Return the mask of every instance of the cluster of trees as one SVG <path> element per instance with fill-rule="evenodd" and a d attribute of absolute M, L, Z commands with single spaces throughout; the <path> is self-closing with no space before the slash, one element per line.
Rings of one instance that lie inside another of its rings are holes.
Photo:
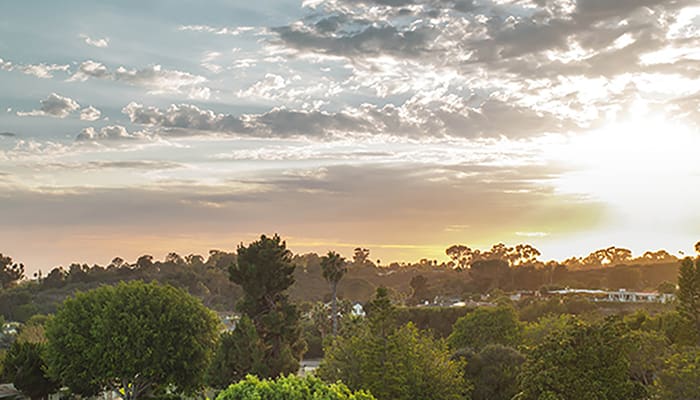
<path fill-rule="evenodd" d="M 370 399 L 482 400 L 535 399 L 697 399 L 700 375 L 700 257 L 683 259 L 679 267 L 677 309 L 654 314 L 643 311 L 625 315 L 606 316 L 591 312 L 589 305 L 573 300 L 524 305 L 519 311 L 506 297 L 495 299 L 496 306 L 462 309 L 398 308 L 396 303 L 403 298 L 382 285 L 365 305 L 366 317 L 353 316 L 346 301 L 336 301 L 337 288 L 354 268 L 371 268 L 364 249 L 350 264 L 333 251 L 318 259 L 318 274 L 331 294 L 331 306 L 297 306 L 289 293 L 298 274 L 295 258 L 279 236 L 264 236 L 246 246 L 241 244 L 226 271 L 229 279 L 243 292 L 236 306 L 241 317 L 233 331 L 221 333 L 219 318 L 199 300 L 180 288 L 135 280 L 89 290 L 66 299 L 52 317 L 32 317 L 3 357 L 1 378 L 36 399 L 67 386 L 72 393 L 87 396 L 107 390 L 118 390 L 128 399 L 196 393 L 205 386 L 221 389 L 219 400 L 291 398 Z M 322 333 L 323 359 L 315 378 L 294 378 L 308 344 L 304 341 L 305 323 Z M 469 273 L 479 266 L 504 261 L 493 257 L 470 263 Z M 427 284 L 416 278 L 412 298 Z M 524 267 L 515 257 L 508 270 Z M 531 249 L 519 248 L 521 254 L 534 254 Z"/>
<path fill-rule="evenodd" d="M 674 281 L 678 273 L 678 260 L 664 251 L 648 252 L 637 258 L 630 258 L 628 250 L 614 247 L 599 250 L 584 258 L 571 258 L 562 262 L 543 262 L 539 260 L 539 250 L 524 243 L 513 247 L 497 244 L 487 251 L 473 250 L 461 244 L 446 249 L 452 260 L 448 264 L 426 259 L 413 264 L 397 263 L 382 265 L 380 260 L 371 261 L 369 248 L 357 247 L 347 262 L 338 254 L 321 256 L 313 253 L 292 256 L 292 262 L 299 267 L 294 270 L 294 283 L 288 289 L 289 298 L 295 302 L 327 302 L 337 297 L 365 302 L 371 299 L 377 287 L 386 286 L 399 302 L 411 305 L 432 301 L 437 297 L 465 297 L 475 293 L 485 293 L 495 290 L 537 290 L 544 286 L 653 290 L 666 281 Z M 243 296 L 241 287 L 228 279 L 228 267 L 237 261 L 237 253 L 213 250 L 205 257 L 195 254 L 183 256 L 171 252 L 162 261 L 145 254 L 132 263 L 118 257 L 105 266 L 74 263 L 66 267 L 56 267 L 47 274 L 36 272 L 33 280 L 23 280 L 25 267 L 6 256 L 0 255 L 0 314 L 10 321 L 25 321 L 35 314 L 54 313 L 58 304 L 78 291 L 86 291 L 102 285 L 132 280 L 156 281 L 181 288 L 201 299 L 207 307 L 220 311 L 232 311 Z M 329 273 L 329 261 L 344 279 L 334 284 Z"/>

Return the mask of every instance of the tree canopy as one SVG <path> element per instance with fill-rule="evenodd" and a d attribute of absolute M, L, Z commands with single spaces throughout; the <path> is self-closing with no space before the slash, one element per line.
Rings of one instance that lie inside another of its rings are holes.
<path fill-rule="evenodd" d="M 261 380 L 254 376 L 249 375 L 244 380 L 232 385 L 218 395 L 216 400 L 319 400 L 375 400 L 372 395 L 363 391 L 353 392 L 341 382 L 328 384 L 312 376 L 302 378 L 292 375 L 271 380 Z"/>
<path fill-rule="evenodd" d="M 24 278 L 24 265 L 20 263 L 13 262 L 12 258 L 8 256 L 4 256 L 1 252 L 0 255 L 0 288 L 7 288 L 11 286 L 16 282 Z"/>
<path fill-rule="evenodd" d="M 50 394 L 58 390 L 60 386 L 58 382 L 47 375 L 46 370 L 46 366 L 43 357 L 43 353 L 45 349 L 45 345 L 40 343 L 33 343 L 22 341 L 15 341 L 7 353 L 3 362 L 1 381 L 13 383 L 16 388 L 26 395 L 33 399 L 44 398 Z"/>
<path fill-rule="evenodd" d="M 523 366 L 520 378 L 522 394 L 520 398 L 524 400 L 554 399 L 567 400 L 603 400 L 638 399 L 643 393 L 630 377 L 630 363 L 626 351 L 626 344 L 623 338 L 620 325 L 610 321 L 592 324 L 576 319 L 569 320 L 564 328 L 555 330 L 544 339 L 542 343 L 531 349 Z"/>
<path fill-rule="evenodd" d="M 478 351 L 490 344 L 513 345 L 519 338 L 521 328 L 518 318 L 517 312 L 510 306 L 501 306 L 493 308 L 488 308 L 484 307 L 478 308 L 457 320 L 454 325 L 452 333 L 448 339 L 450 346 L 455 350 L 464 348 L 468 348 Z"/>
<path fill-rule="evenodd" d="M 113 286 L 104 286 L 66 300 L 46 326 L 47 348 L 46 358 L 50 375 L 66 384 L 76 394 L 91 395 L 106 389 L 123 390 L 126 399 L 135 399 L 154 392 L 159 386 L 170 385 L 183 392 L 191 392 L 203 386 L 205 372 L 215 344 L 219 322 L 217 316 L 202 305 L 199 300 L 176 288 L 134 281 Z"/>
<path fill-rule="evenodd" d="M 368 305 L 368 318 L 364 323 L 356 326 L 344 335 L 334 337 L 325 348 L 325 356 L 318 370 L 318 374 L 322 379 L 332 382 L 341 380 L 354 390 L 364 389 L 369 391 L 381 400 L 407 400 L 411 399 L 440 400 L 462 399 L 469 388 L 462 376 L 463 363 L 451 359 L 449 350 L 445 341 L 434 339 L 431 335 L 419 331 L 411 322 L 397 329 L 394 323 L 396 314 L 385 289 L 379 287 L 376 298 Z"/>

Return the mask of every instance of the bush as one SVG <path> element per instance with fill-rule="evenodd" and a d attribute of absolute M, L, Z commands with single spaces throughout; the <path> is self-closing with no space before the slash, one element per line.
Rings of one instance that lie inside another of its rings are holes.
<path fill-rule="evenodd" d="M 292 375 L 285 377 L 280 377 L 274 380 L 261 380 L 254 376 L 249 375 L 243 380 L 230 386 L 218 395 L 216 400 L 334 400 L 376 400 L 372 395 L 364 391 L 352 392 L 343 383 L 326 384 L 319 379 L 311 376 L 303 378 Z"/>

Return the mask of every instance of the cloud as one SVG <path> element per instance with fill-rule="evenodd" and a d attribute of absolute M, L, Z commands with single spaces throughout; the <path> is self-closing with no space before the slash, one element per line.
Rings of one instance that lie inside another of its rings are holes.
<path fill-rule="evenodd" d="M 425 101 L 420 97 L 413 98 L 400 106 L 388 105 L 381 107 L 366 103 L 358 108 L 347 108 L 341 111 L 333 112 L 314 110 L 292 110 L 276 106 L 266 113 L 236 116 L 203 109 L 189 104 L 171 105 L 166 109 L 145 106 L 134 101 L 121 110 L 132 123 L 169 129 L 179 128 L 169 134 L 186 135 L 200 134 L 204 132 L 220 133 L 253 137 L 273 138 L 302 137 L 321 139 L 352 137 L 390 136 L 411 138 L 442 137 L 476 138 L 483 137 L 526 137 L 534 133 L 578 129 L 573 121 L 562 120 L 548 112 L 534 110 L 492 98 L 473 105 L 463 99 L 452 96 L 437 100 Z"/>
<path fill-rule="evenodd" d="M 255 31 L 257 28 L 250 26 L 241 26 L 232 28 L 226 27 L 216 27 L 205 25 L 183 25 L 178 27 L 178 31 L 185 31 L 205 33 L 209 33 L 217 35 L 226 35 L 237 36 L 243 33 Z"/>
<path fill-rule="evenodd" d="M 144 132 L 129 132 L 124 126 L 116 125 L 112 125 L 97 129 L 93 127 L 89 127 L 82 130 L 80 134 L 76 137 L 76 141 L 88 142 L 111 141 L 124 141 L 145 139 L 150 136 Z"/>
<path fill-rule="evenodd" d="M 44 164 L 42 167 L 48 169 L 81 170 L 103 170 L 116 169 L 141 170 L 150 171 L 185 168 L 184 164 L 174 162 L 153 160 L 125 160 L 121 161 L 99 161 L 77 162 L 68 163 L 66 162 L 61 162 Z"/>
<path fill-rule="evenodd" d="M 19 116 L 47 116 L 59 118 L 66 118 L 72 113 L 80 108 L 80 105 L 73 99 L 59 95 L 55 93 L 51 93 L 46 100 L 41 100 L 41 107 L 40 109 L 27 112 L 20 112 L 15 113 Z"/>
<path fill-rule="evenodd" d="M 70 65 L 48 64 L 43 63 L 37 64 L 14 64 L 10 61 L 6 61 L 0 58 L 0 70 L 10 71 L 17 70 L 27 75 L 31 75 L 39 78 L 46 79 L 53 78 L 53 71 L 69 72 Z"/>
<path fill-rule="evenodd" d="M 95 121 L 99 119 L 101 115 L 101 111 L 92 106 L 82 109 L 80 115 L 80 119 L 86 121 Z"/>
<path fill-rule="evenodd" d="M 132 102 L 123 108 L 122 112 L 127 115 L 132 123 L 143 125 L 163 127 L 164 128 L 178 128 L 205 131 L 228 132 L 244 132 L 246 129 L 241 120 L 231 115 L 219 114 L 209 110 L 201 109 L 195 105 L 184 104 L 176 105 L 170 105 L 167 109 L 163 110 L 155 107 L 146 107 L 136 102 Z"/>
<path fill-rule="evenodd" d="M 10 132 L 0 132 L 0 137 L 10 138 L 18 136 L 14 133 Z"/>
<path fill-rule="evenodd" d="M 125 83 L 135 86 L 143 87 L 156 94 L 163 93 L 188 93 L 192 98 L 207 99 L 210 95 L 210 89 L 199 86 L 207 81 L 205 77 L 181 71 L 164 69 L 159 65 L 154 65 L 141 69 L 129 69 L 120 65 L 113 73 L 104 64 L 92 60 L 88 60 L 81 63 L 78 69 L 69 80 L 74 81 L 85 81 L 91 78 L 98 79 L 106 79 Z"/>
<path fill-rule="evenodd" d="M 78 69 L 68 81 L 80 81 L 82 82 L 87 80 L 90 78 L 103 79 L 107 79 L 111 78 L 108 68 L 103 64 L 92 60 L 88 60 L 83 62 L 79 65 Z"/>
<path fill-rule="evenodd" d="M 109 45 L 109 38 L 96 38 L 94 39 L 85 34 L 80 34 L 79 37 L 84 40 L 85 43 L 90 46 L 101 48 L 107 48 Z"/>

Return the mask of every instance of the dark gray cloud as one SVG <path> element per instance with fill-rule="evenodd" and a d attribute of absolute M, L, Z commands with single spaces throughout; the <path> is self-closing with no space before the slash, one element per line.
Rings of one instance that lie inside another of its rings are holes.
<path fill-rule="evenodd" d="M 0 132 L 0 137 L 6 137 L 8 138 L 15 137 L 18 136 L 14 133 L 10 132 Z"/>
<path fill-rule="evenodd" d="M 468 2 L 427 0 L 395 1 L 370 0 L 359 2 L 352 0 L 328 0 L 302 22 L 274 29 L 282 43 L 299 51 L 356 58 L 384 54 L 410 59 L 420 59 L 432 64 L 460 66 L 456 61 L 471 53 L 464 66 L 483 64 L 494 70 L 501 69 L 528 76 L 563 74 L 575 74 L 613 76 L 617 74 L 642 69 L 638 59 L 640 55 L 663 47 L 675 41 L 666 37 L 667 28 L 674 20 L 678 10 L 693 3 L 687 0 L 625 0 L 621 1 L 581 0 L 576 2 L 574 7 L 564 7 L 562 1 L 534 1 L 535 8 L 524 8 L 516 4 L 511 5 Z M 576 44 L 593 55 L 570 65 L 557 65 L 545 52 L 564 52 L 570 50 Z M 635 42 L 633 46 L 622 49 L 610 49 L 616 40 L 627 33 Z M 385 6 L 383 11 L 368 12 L 363 4 Z M 413 17 L 413 23 L 405 23 L 407 17 Z"/>
<path fill-rule="evenodd" d="M 192 105 L 183 104 L 170 106 L 166 109 L 144 106 L 133 102 L 122 109 L 132 123 L 161 128 L 160 135 L 182 136 L 197 135 L 204 132 L 221 133 L 253 137 L 269 137 L 273 138 L 304 137 L 320 139 L 354 136 L 372 136 L 381 135 L 418 138 L 423 137 L 457 137 L 466 138 L 489 137 L 525 137 L 535 133 L 559 130 L 568 130 L 577 128 L 573 122 L 562 119 L 550 113 L 537 111 L 493 98 L 472 105 L 465 101 L 449 104 L 439 99 L 427 104 L 405 104 L 401 106 L 388 105 L 383 107 L 367 104 L 358 109 L 349 109 L 338 112 L 291 110 L 276 108 L 261 114 L 251 114 L 238 117 L 228 114 L 221 114 Z"/>

